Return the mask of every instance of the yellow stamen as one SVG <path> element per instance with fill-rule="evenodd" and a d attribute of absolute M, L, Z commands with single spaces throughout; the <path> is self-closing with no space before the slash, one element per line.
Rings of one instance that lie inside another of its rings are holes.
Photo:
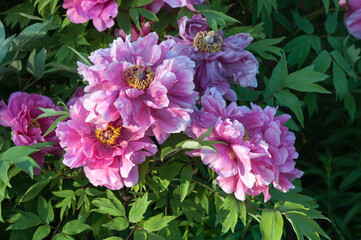
<path fill-rule="evenodd" d="M 129 85 L 130 86 L 137 89 L 142 90 L 144 90 L 149 87 L 149 86 L 153 81 L 155 77 L 155 74 L 149 66 L 146 67 L 142 66 L 134 65 L 126 70 L 124 73 L 124 76 Z"/>
<path fill-rule="evenodd" d="M 223 40 L 221 36 L 217 33 L 214 31 L 205 32 L 207 31 L 202 31 L 197 33 L 193 41 L 193 46 L 197 48 L 198 50 L 211 53 L 219 52 L 221 49 Z"/>
<path fill-rule="evenodd" d="M 250 141 L 250 136 L 249 138 L 248 133 L 246 130 L 243 137 L 243 141 L 247 141 L 245 140 Z"/>
<path fill-rule="evenodd" d="M 114 128 L 113 126 L 109 125 L 104 129 L 96 129 L 95 132 L 97 139 L 101 142 L 109 146 L 117 144 L 116 143 L 116 141 L 119 136 L 120 136 L 121 128 L 122 127 Z"/>
<path fill-rule="evenodd" d="M 40 128 L 40 123 L 35 119 L 31 119 L 29 127 L 29 129 L 34 128 Z"/>

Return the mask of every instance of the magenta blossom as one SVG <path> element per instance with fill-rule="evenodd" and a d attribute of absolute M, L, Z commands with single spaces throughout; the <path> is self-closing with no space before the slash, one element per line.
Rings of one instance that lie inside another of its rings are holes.
<path fill-rule="evenodd" d="M 194 73 L 194 62 L 185 56 L 178 56 L 170 52 L 175 43 L 172 39 L 159 43 L 157 33 L 151 33 L 144 38 L 140 38 L 132 43 L 129 35 L 124 42 L 120 37 L 114 41 L 109 49 L 101 49 L 94 52 L 89 59 L 95 64 L 91 67 L 80 63 L 78 70 L 89 83 L 85 90 L 90 93 L 90 97 L 83 102 L 85 107 L 90 113 L 86 121 L 99 124 L 103 120 L 108 122 L 121 117 L 125 125 L 141 129 L 149 135 L 154 135 L 161 144 L 172 133 L 178 133 L 185 130 L 190 120 L 189 114 L 193 111 L 198 94 L 194 89 L 193 77 Z"/>
<path fill-rule="evenodd" d="M 259 64 L 253 55 L 244 49 L 248 46 L 253 39 L 247 34 L 242 33 L 223 39 L 222 32 L 217 33 L 210 30 L 205 18 L 196 13 L 190 20 L 185 16 L 178 21 L 179 30 L 181 39 L 168 36 L 168 37 L 177 41 L 177 46 L 171 50 L 179 54 L 190 57 L 196 64 L 195 80 L 196 86 L 196 90 L 203 94 L 207 88 L 216 87 L 221 94 L 231 101 L 236 101 L 236 95 L 230 87 L 228 83 L 238 84 L 242 87 L 257 87 L 256 75 L 258 71 Z"/>
<path fill-rule="evenodd" d="M 67 14 L 69 20 L 74 23 L 83 23 L 89 20 L 93 20 L 93 24 L 96 29 L 101 32 L 108 28 L 112 27 L 114 24 L 114 19 L 118 13 L 118 6 L 115 0 L 64 0 L 63 7 L 64 9 L 68 9 Z"/>
<path fill-rule="evenodd" d="M 189 9 L 193 11 L 195 11 L 193 5 L 200 4 L 202 4 L 206 1 L 202 0 L 154 0 L 154 1 L 146 6 L 146 8 L 147 8 L 154 13 L 157 13 L 163 6 L 165 4 L 170 7 L 173 8 L 178 8 L 186 6 Z"/>
<path fill-rule="evenodd" d="M 56 116 L 37 119 L 36 118 L 43 113 L 38 107 L 60 110 L 58 107 L 56 107 L 50 98 L 37 94 L 30 94 L 23 92 L 15 92 L 10 95 L 9 101 L 7 107 L 4 101 L 0 101 L 0 125 L 12 128 L 12 139 L 15 145 L 20 146 L 28 146 L 36 143 L 49 142 L 58 143 L 54 146 L 45 148 L 40 152 L 33 154 L 34 159 L 40 167 L 43 167 L 44 161 L 43 154 L 58 154 L 59 156 L 62 154 L 62 150 L 58 144 L 59 140 L 55 135 L 55 131 L 50 132 L 47 136 L 43 136 L 57 117 Z M 40 173 L 39 171 L 35 171 L 36 175 Z"/>
<path fill-rule="evenodd" d="M 85 121 L 90 113 L 83 107 L 84 100 L 90 96 L 86 95 L 77 100 L 74 105 L 70 107 L 70 120 L 59 123 L 57 128 L 56 133 L 60 140 L 60 144 L 66 151 L 63 162 L 67 166 L 71 168 L 83 167 L 85 173 L 90 182 L 96 186 L 104 186 L 113 190 L 120 189 L 125 186 L 130 187 L 136 184 L 139 176 L 138 171 L 138 165 L 145 161 L 146 157 L 153 155 L 157 152 L 157 146 L 147 137 L 143 137 L 144 134 L 138 131 L 134 131 L 128 127 L 123 125 L 123 120 L 119 118 L 114 121 L 100 124 L 89 123 Z"/>
<path fill-rule="evenodd" d="M 348 2 L 346 5 L 346 0 L 340 0 L 339 4 L 341 5 L 339 6 L 346 7 L 347 11 L 344 17 L 344 22 L 350 34 L 357 38 L 361 39 L 361 1 L 357 0 L 348 0 Z"/>
<path fill-rule="evenodd" d="M 75 103 L 77 99 L 81 97 L 85 94 L 84 89 L 84 87 L 78 87 L 71 97 L 69 101 L 67 102 L 67 106 L 68 108 Z"/>
<path fill-rule="evenodd" d="M 210 127 L 215 127 L 207 140 L 220 141 L 226 144 L 215 144 L 219 154 L 211 150 L 203 149 L 198 153 L 192 153 L 199 155 L 204 163 L 208 165 L 218 174 L 217 181 L 220 187 L 227 193 L 234 193 L 236 197 L 241 200 L 245 200 L 246 194 L 254 196 L 263 192 L 266 202 L 271 197 L 268 191 L 271 183 L 279 190 L 285 192 L 294 187 L 291 183 L 293 179 L 301 177 L 303 173 L 295 168 L 295 159 L 298 155 L 294 147 L 295 136 L 283 125 L 289 118 L 288 114 L 275 117 L 276 109 L 269 107 L 263 110 L 256 105 L 252 105 L 252 110 L 244 106 L 238 107 L 234 102 L 227 106 L 220 93 L 214 88 L 207 90 L 201 100 L 202 109 L 194 112 L 191 116 L 192 122 L 185 132 L 192 138 L 198 137 Z"/>

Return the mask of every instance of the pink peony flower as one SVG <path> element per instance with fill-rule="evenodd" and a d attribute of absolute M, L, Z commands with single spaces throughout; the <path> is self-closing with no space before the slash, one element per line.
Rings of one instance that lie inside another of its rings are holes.
<path fill-rule="evenodd" d="M 70 120 L 59 123 L 57 128 L 56 133 L 60 140 L 60 144 L 66 151 L 63 162 L 67 166 L 71 168 L 83 167 L 85 173 L 91 183 L 96 186 L 104 186 L 113 190 L 120 189 L 124 186 L 129 187 L 133 186 L 137 183 L 139 175 L 138 172 L 138 165 L 145 161 L 146 157 L 153 155 L 157 152 L 157 146 L 147 137 L 143 137 L 143 133 L 132 129 L 124 125 L 121 118 L 115 119 L 115 121 L 99 124 L 85 122 L 90 112 L 84 108 L 84 102 L 90 95 L 86 95 L 77 100 L 70 108 Z"/>
<path fill-rule="evenodd" d="M 114 24 L 114 19 L 118 13 L 118 4 L 113 0 L 64 0 L 63 7 L 64 9 L 68 9 L 67 14 L 69 20 L 74 23 L 84 23 L 89 20 L 93 20 L 93 24 L 96 29 L 101 32 L 108 28 L 112 27 Z"/>
<path fill-rule="evenodd" d="M 165 3 L 170 7 L 173 8 L 178 8 L 186 6 L 189 9 L 193 11 L 196 11 L 193 6 L 194 5 L 198 4 L 202 4 L 206 1 L 202 0 L 154 0 L 154 1 L 146 6 L 146 8 L 147 8 L 154 13 L 157 13 L 162 7 Z"/>
<path fill-rule="evenodd" d="M 202 109 L 194 112 L 191 116 L 192 121 L 185 133 L 193 138 L 198 137 L 209 128 L 215 126 L 207 140 L 221 141 L 226 144 L 215 144 L 219 154 L 211 150 L 203 149 L 192 155 L 199 155 L 204 163 L 212 169 L 218 174 L 217 181 L 220 187 L 227 193 L 234 193 L 236 197 L 241 200 L 245 200 L 246 194 L 253 196 L 263 193 L 266 202 L 271 197 L 268 191 L 271 182 L 276 189 L 285 192 L 294 187 L 291 183 L 293 179 L 301 177 L 303 173 L 295 168 L 295 159 L 298 155 L 294 147 L 295 135 L 282 125 L 289 119 L 289 116 L 284 114 L 275 118 L 276 108 L 267 107 L 263 110 L 258 106 L 252 104 L 252 110 L 244 106 L 238 107 L 234 102 L 227 106 L 221 95 L 214 87 L 207 90 L 201 100 Z"/>
<path fill-rule="evenodd" d="M 147 135 L 155 136 L 160 144 L 172 133 L 178 133 L 185 130 L 190 120 L 189 114 L 193 111 L 198 94 L 194 89 L 193 77 L 194 71 L 194 62 L 185 56 L 178 56 L 170 52 L 175 43 L 172 39 L 159 43 L 157 33 L 151 33 L 144 38 L 140 38 L 132 43 L 129 35 L 124 42 L 120 37 L 114 41 L 109 49 L 100 49 L 91 54 L 90 60 L 94 63 L 93 67 L 78 63 L 78 70 L 90 84 L 84 90 L 90 93 L 90 97 L 83 102 L 86 110 L 90 111 L 87 121 L 99 124 L 103 119 L 107 122 L 112 121 L 120 116 L 123 120 L 124 125 L 146 131 Z M 97 113 L 101 118 L 97 119 Z"/>
<path fill-rule="evenodd" d="M 339 6 L 346 7 L 347 11 L 344 17 L 344 22 L 350 34 L 357 38 L 361 39 L 361 1 L 357 0 L 348 0 L 348 1 L 347 5 L 345 0 L 340 0 L 339 4 L 341 5 Z"/>
<path fill-rule="evenodd" d="M 253 39 L 247 34 L 242 33 L 223 39 L 222 32 L 217 33 L 213 31 L 209 31 L 209 27 L 205 18 L 196 13 L 190 20 L 185 16 L 178 21 L 180 35 L 181 39 L 169 36 L 167 37 L 177 41 L 177 46 L 171 51 L 190 57 L 196 64 L 195 80 L 196 90 L 203 94 L 207 88 L 216 87 L 221 94 L 231 101 L 236 101 L 237 97 L 233 90 L 231 90 L 229 83 L 238 84 L 243 87 L 257 87 L 256 75 L 258 71 L 259 64 L 252 54 L 244 49 Z"/>
<path fill-rule="evenodd" d="M 23 92 L 15 92 L 10 95 L 7 107 L 3 100 L 0 103 L 0 125 L 7 127 L 11 127 L 12 131 L 12 139 L 15 145 L 20 146 L 28 146 L 36 143 L 49 142 L 59 143 L 59 141 L 55 134 L 55 130 L 44 137 L 43 136 L 57 117 L 56 116 L 37 119 L 36 118 L 43 113 L 38 107 L 47 108 L 52 108 L 58 110 L 61 108 L 56 107 L 50 98 L 37 94 L 30 94 Z M 62 154 L 62 150 L 58 144 L 54 146 L 45 148 L 33 155 L 34 159 L 40 167 L 43 167 L 44 161 L 44 154 L 58 154 L 59 156 Z M 35 169 L 35 174 L 40 174 L 39 170 Z"/>

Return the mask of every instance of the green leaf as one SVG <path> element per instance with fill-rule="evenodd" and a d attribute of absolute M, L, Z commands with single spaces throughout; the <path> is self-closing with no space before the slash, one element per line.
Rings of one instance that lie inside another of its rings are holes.
<path fill-rule="evenodd" d="M 322 73 L 316 72 L 313 71 L 314 67 L 313 65 L 307 67 L 292 73 L 286 77 L 285 84 L 286 87 L 299 91 L 306 92 L 331 93 L 330 92 L 319 85 L 314 83 L 319 82 L 324 80 L 329 77 L 328 76 L 328 75 Z"/>
<path fill-rule="evenodd" d="M 16 222 L 9 226 L 6 230 L 23 230 L 31 227 L 36 226 L 42 223 L 41 219 L 36 215 L 30 212 L 25 212 L 19 211 L 18 215 L 19 214 L 20 215 Z"/>
<path fill-rule="evenodd" d="M 162 236 L 152 233 L 148 233 L 148 240 L 165 240 Z"/>
<path fill-rule="evenodd" d="M 75 239 L 70 236 L 66 235 L 65 235 L 62 233 L 57 233 L 52 240 L 73 240 Z"/>
<path fill-rule="evenodd" d="M 137 8 L 137 10 L 141 16 L 142 16 L 152 21 L 159 21 L 158 17 L 152 12 L 144 8 Z"/>
<path fill-rule="evenodd" d="M 131 8 L 130 10 L 129 8 L 129 13 L 132 20 L 135 25 L 139 31 L 141 30 L 140 23 L 139 13 L 136 8 Z"/>
<path fill-rule="evenodd" d="M 310 38 L 310 42 L 312 47 L 317 53 L 321 52 L 322 48 L 321 47 L 321 41 L 320 37 L 313 35 Z"/>
<path fill-rule="evenodd" d="M 350 76 L 356 80 L 357 80 L 357 73 L 352 69 L 350 65 L 342 55 L 337 51 L 333 51 L 332 50 L 331 55 L 333 58 L 342 69 Z"/>
<path fill-rule="evenodd" d="M 345 72 L 342 70 L 336 62 L 333 62 L 333 82 L 336 92 L 336 99 L 343 99 L 348 93 L 348 83 Z"/>
<path fill-rule="evenodd" d="M 166 188 L 177 174 L 178 174 L 181 169 L 182 169 L 183 166 L 184 165 L 177 162 L 170 163 L 172 164 L 162 166 L 158 171 L 159 171 L 159 178 L 163 180 L 166 183 L 162 183 L 162 186 Z"/>
<path fill-rule="evenodd" d="M 200 142 L 198 141 L 201 141 L 207 137 L 209 137 L 214 128 L 213 126 L 211 127 L 206 131 L 200 135 L 200 136 L 193 140 Z"/>
<path fill-rule="evenodd" d="M 323 51 L 313 60 L 312 65 L 314 65 L 314 71 L 319 72 L 325 73 L 330 67 L 332 62 L 330 54 L 326 51 Z"/>
<path fill-rule="evenodd" d="M 352 94 L 351 93 L 347 93 L 349 94 L 345 95 L 344 100 L 344 105 L 348 112 L 350 116 L 352 122 L 354 120 L 356 111 L 356 103 L 354 98 Z"/>
<path fill-rule="evenodd" d="M 167 146 L 167 147 L 162 148 L 160 158 L 162 162 L 166 157 L 175 152 L 179 151 L 179 149 L 175 149 L 171 147 Z"/>
<path fill-rule="evenodd" d="M 217 219 L 216 221 L 222 225 L 222 234 L 228 232 L 230 228 L 231 229 L 233 233 L 238 220 L 238 207 L 237 200 L 232 196 L 227 196 L 220 208 L 220 209 L 217 215 Z"/>
<path fill-rule="evenodd" d="M 123 217 L 117 217 L 105 224 L 102 224 L 102 226 L 108 228 L 110 230 L 122 231 L 123 230 L 129 227 L 129 222 Z"/>
<path fill-rule="evenodd" d="M 88 225 L 81 222 L 81 220 L 73 220 L 68 222 L 63 226 L 62 231 L 64 233 L 70 235 L 75 235 L 87 230 L 92 230 L 92 227 Z"/>
<path fill-rule="evenodd" d="M 1 20 L 0 23 L 0 43 L 3 43 L 5 39 L 6 35 L 5 33 L 5 29 L 3 24 Z"/>
<path fill-rule="evenodd" d="M 130 15 L 126 12 L 119 12 L 116 18 L 117 23 L 126 34 L 131 34 L 131 24 Z"/>
<path fill-rule="evenodd" d="M 108 198 L 112 203 L 119 211 L 122 215 L 123 216 L 125 216 L 125 209 L 120 200 L 116 197 L 115 196 L 112 191 L 111 192 L 108 188 L 106 192 Z"/>
<path fill-rule="evenodd" d="M 324 232 L 316 222 L 304 214 L 293 212 L 289 212 L 291 213 L 286 213 L 284 214 L 291 224 L 297 236 L 298 240 L 303 240 L 305 236 L 306 237 L 311 240 L 319 240 L 320 238 L 319 234 L 323 235 L 326 238 L 330 240 L 329 236 Z"/>
<path fill-rule="evenodd" d="M 9 184 L 8 171 L 10 167 L 10 163 L 7 161 L 0 161 L 0 180 L 9 187 L 11 187 L 10 182 Z"/>
<path fill-rule="evenodd" d="M 113 201 L 115 200 L 111 200 L 104 198 L 97 198 L 92 201 L 92 204 L 98 208 L 96 209 L 91 210 L 102 214 L 107 214 L 120 217 L 121 216 L 125 216 L 125 212 L 124 208 L 119 201 L 119 203 L 114 203 Z M 120 203 L 121 207 L 119 205 Z"/>
<path fill-rule="evenodd" d="M 73 48 L 69 46 L 65 46 L 67 47 L 73 51 L 77 56 L 80 62 L 89 66 L 93 65 L 92 64 L 88 59 L 88 57 L 87 59 L 88 55 L 84 53 L 81 53 L 76 50 Z"/>
<path fill-rule="evenodd" d="M 236 22 L 240 22 L 238 20 L 223 13 L 218 11 L 206 9 L 202 10 L 199 10 L 200 13 L 206 17 L 208 25 L 214 30 L 217 31 L 218 29 L 218 25 L 222 28 L 226 26 L 226 21 Z M 194 7 L 198 10 L 199 5 Z"/>
<path fill-rule="evenodd" d="M 329 6 L 330 2 L 329 4 L 329 0 L 323 0 L 323 3 L 325 8 L 326 14 L 328 14 Z"/>
<path fill-rule="evenodd" d="M 147 233 L 143 230 L 137 229 L 136 231 L 135 229 L 134 236 L 134 240 L 147 240 Z"/>
<path fill-rule="evenodd" d="M 283 41 L 285 37 L 280 38 L 260 40 L 250 44 L 246 49 L 255 52 L 262 57 L 269 60 L 273 60 L 276 61 L 276 59 L 273 55 L 279 56 L 282 57 L 283 51 L 280 47 L 273 46 Z"/>
<path fill-rule="evenodd" d="M 300 204 L 287 201 L 280 201 L 282 202 L 277 202 L 275 205 L 275 209 L 280 211 L 281 212 L 286 213 L 295 212 L 300 214 L 304 214 L 308 217 L 322 219 L 328 220 L 326 217 L 321 214 L 321 212 L 311 208 L 308 208 Z"/>
<path fill-rule="evenodd" d="M 45 179 L 41 181 L 36 183 L 29 188 L 27 190 L 24 194 L 20 199 L 19 202 L 25 202 L 31 200 L 37 196 L 38 196 L 41 191 L 50 183 L 51 179 L 50 176 L 49 178 L 45 178 Z"/>
<path fill-rule="evenodd" d="M 132 207 L 129 212 L 129 221 L 135 223 L 136 223 L 143 219 L 144 218 L 143 216 L 147 209 L 151 201 L 147 201 L 148 199 L 148 193 L 146 192 L 143 196 L 136 199 L 132 205 Z"/>
<path fill-rule="evenodd" d="M 272 93 L 273 93 L 279 90 L 285 86 L 285 80 L 288 74 L 287 63 L 285 55 L 283 54 L 280 60 L 275 68 L 272 73 L 272 75 L 269 82 L 269 88 Z"/>
<path fill-rule="evenodd" d="M 174 216 L 164 216 L 163 218 L 162 214 L 158 214 L 160 215 L 157 215 L 148 219 L 148 220 L 144 222 L 144 229 L 149 232 L 155 232 L 159 231 L 169 225 L 168 224 L 168 223 L 177 218 Z"/>
<path fill-rule="evenodd" d="M 46 50 L 43 47 L 36 55 L 36 49 L 33 50 L 30 55 L 26 67 L 27 65 L 27 70 L 32 74 L 33 74 L 36 80 L 41 78 L 43 75 L 45 71 L 45 62 L 47 54 Z"/>
<path fill-rule="evenodd" d="M 57 126 L 58 122 L 61 122 L 66 119 L 69 118 L 69 114 L 64 114 L 66 115 L 63 115 L 59 117 L 52 123 L 43 136 L 44 137 L 53 131 Z"/>
<path fill-rule="evenodd" d="M 338 12 L 333 12 L 335 13 L 331 13 L 327 15 L 326 23 L 325 25 L 327 34 L 332 34 L 336 31 L 337 25 Z"/>
<path fill-rule="evenodd" d="M 184 200 L 188 193 L 189 188 L 193 174 L 193 170 L 192 166 L 188 166 L 190 165 L 184 167 L 181 173 L 181 177 L 180 192 L 180 200 L 181 202 Z"/>
<path fill-rule="evenodd" d="M 122 240 L 124 239 L 120 237 L 116 237 L 112 236 L 114 237 L 110 237 L 103 239 L 106 240 Z"/>
<path fill-rule="evenodd" d="M 260 225 L 260 227 L 262 235 L 262 239 L 267 240 L 277 240 L 281 239 L 283 231 L 283 219 L 281 213 L 272 209 L 264 209 L 262 213 Z"/>
<path fill-rule="evenodd" d="M 39 227 L 38 227 L 33 236 L 33 240 L 41 240 L 48 236 L 50 232 L 51 229 L 49 225 L 43 225 Z"/>
<path fill-rule="evenodd" d="M 54 213 L 52 205 L 50 199 L 49 202 L 45 202 L 47 201 L 40 195 L 38 199 L 38 213 L 43 222 L 47 223 L 48 225 L 54 218 Z"/>
<path fill-rule="evenodd" d="M 314 28 L 310 21 L 305 17 L 301 17 L 298 12 L 292 11 L 292 14 L 295 20 L 296 25 L 305 32 L 309 34 L 312 34 L 314 32 Z"/>
<path fill-rule="evenodd" d="M 290 108 L 295 114 L 302 127 L 303 127 L 304 122 L 304 118 L 300 102 L 296 95 L 293 94 L 287 90 L 283 90 L 275 94 L 276 99 L 284 106 L 286 106 Z"/>
<path fill-rule="evenodd" d="M 57 28 L 57 26 L 53 25 L 48 22 L 44 23 L 36 23 L 31 25 L 27 27 L 14 39 L 13 43 L 19 48 L 23 47 L 25 44 L 35 39 L 36 39 L 40 38 L 44 36 L 48 30 Z"/>
<path fill-rule="evenodd" d="M 154 1 L 155 0 L 135 0 L 131 3 L 130 7 L 138 7 L 146 5 Z"/>
<path fill-rule="evenodd" d="M 310 37 L 306 35 L 301 35 L 287 43 L 284 48 L 285 51 L 290 53 L 288 57 L 288 62 L 291 68 L 293 65 L 294 67 L 297 63 L 300 68 L 304 63 L 309 53 L 311 48 L 311 44 Z M 302 49 L 302 51 L 299 50 Z"/>

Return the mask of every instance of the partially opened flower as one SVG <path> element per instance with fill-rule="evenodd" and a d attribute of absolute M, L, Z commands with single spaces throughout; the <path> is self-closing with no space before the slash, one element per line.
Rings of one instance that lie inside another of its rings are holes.
<path fill-rule="evenodd" d="M 134 186 L 137 182 L 139 177 L 138 170 L 138 165 L 145 161 L 146 157 L 153 155 L 157 152 L 157 148 L 150 138 L 142 136 L 145 135 L 138 129 L 135 130 L 123 125 L 123 120 L 119 118 L 114 121 L 98 124 L 90 123 L 86 122 L 89 112 L 83 107 L 84 99 L 90 96 L 86 95 L 78 99 L 70 109 L 70 120 L 59 123 L 57 128 L 56 133 L 60 140 L 60 144 L 66 151 L 63 162 L 67 166 L 71 168 L 83 167 L 85 173 L 91 183 L 96 186 L 104 186 L 112 190 L 119 189 L 125 186 L 129 187 Z"/>
<path fill-rule="evenodd" d="M 60 110 L 58 107 L 56 107 L 50 98 L 37 94 L 30 94 L 23 92 L 15 92 L 10 95 L 7 106 L 4 101 L 0 101 L 0 125 L 12 128 L 12 139 L 15 145 L 20 146 L 28 146 L 36 143 L 49 142 L 59 143 L 59 139 L 55 136 L 55 131 L 51 132 L 44 137 L 44 135 L 48 129 L 57 117 L 48 117 L 37 119 L 37 117 L 43 113 L 38 107 Z M 41 168 L 43 166 L 44 162 L 43 154 L 57 154 L 61 156 L 62 150 L 58 144 L 54 145 L 55 146 L 45 148 L 39 153 L 33 155 L 34 159 Z M 39 170 L 34 172 L 38 174 Z"/>
<path fill-rule="evenodd" d="M 302 172 L 294 168 L 295 164 L 294 159 L 298 156 L 293 145 L 294 143 L 294 135 L 283 125 L 289 118 L 288 114 L 275 117 L 276 109 L 268 107 L 264 110 L 254 104 L 252 110 L 244 106 L 238 107 L 234 102 L 227 106 L 220 93 L 214 88 L 207 90 L 201 100 L 202 109 L 191 114 L 192 122 L 185 132 L 188 135 L 194 138 L 199 136 L 209 128 L 214 126 L 214 128 L 207 140 L 220 141 L 225 144 L 215 144 L 218 154 L 214 151 L 209 149 L 201 149 L 198 154 L 204 162 L 218 174 L 217 181 L 220 187 L 227 193 L 234 193 L 237 198 L 244 201 L 246 194 L 254 196 L 263 192 L 266 202 L 271 197 L 268 191 L 271 183 L 278 189 L 285 192 L 294 187 L 290 182 L 294 179 L 302 176 Z"/>
<path fill-rule="evenodd" d="M 194 5 L 198 4 L 202 4 L 206 1 L 202 0 L 154 0 L 154 1 L 146 6 L 146 7 L 154 13 L 157 13 L 164 5 L 165 4 L 171 8 L 177 8 L 184 7 L 184 6 L 193 11 L 195 11 L 193 4 Z"/>
<path fill-rule="evenodd" d="M 236 95 L 230 87 L 229 83 L 238 84 L 242 87 L 257 87 L 256 75 L 258 71 L 259 64 L 253 55 L 248 51 L 244 50 L 250 43 L 252 39 L 249 34 L 240 33 L 230 37 L 224 38 L 222 32 L 216 32 L 210 29 L 205 18 L 196 13 L 190 20 L 185 16 L 178 21 L 179 30 L 181 39 L 168 36 L 168 37 L 177 41 L 177 46 L 172 51 L 182 55 L 189 56 L 196 64 L 195 80 L 196 86 L 196 90 L 203 94 L 207 88 L 216 87 L 221 94 L 231 101 L 236 101 Z"/>
<path fill-rule="evenodd" d="M 345 0 L 340 0 L 339 5 L 347 8 L 347 11 L 344 17 L 344 22 L 350 34 L 357 38 L 361 39 L 361 1 L 357 0 L 348 0 L 348 1 L 347 5 Z"/>
<path fill-rule="evenodd" d="M 152 21 L 146 22 L 144 21 L 146 20 L 145 18 L 141 16 L 140 20 L 141 22 L 141 26 L 140 31 L 133 23 L 131 26 L 131 36 L 133 41 L 135 41 L 140 37 L 144 37 L 150 33 L 151 31 L 151 24 L 153 23 Z M 121 37 L 124 41 L 127 35 L 124 31 L 123 29 L 115 29 L 114 34 L 115 37 Z"/>
<path fill-rule="evenodd" d="M 161 144 L 172 133 L 178 133 L 185 130 L 190 120 L 189 114 L 193 111 L 198 94 L 194 89 L 193 77 L 194 73 L 194 62 L 185 56 L 178 56 L 170 52 L 175 43 L 172 39 L 159 43 L 157 33 L 151 33 L 144 38 L 140 38 L 132 43 L 129 35 L 124 42 L 120 37 L 114 41 L 109 49 L 101 49 L 92 54 L 90 58 L 94 65 L 90 66 L 79 63 L 79 72 L 89 84 L 85 89 L 91 95 L 84 103 L 87 110 L 91 112 L 87 121 L 97 123 L 101 123 L 94 117 L 98 112 L 105 121 L 111 121 L 120 115 L 125 125 L 146 130 L 148 135 L 154 135 Z M 118 112 L 112 111 L 117 108 Z"/>
<path fill-rule="evenodd" d="M 89 20 L 93 20 L 93 24 L 96 29 L 101 32 L 108 28 L 112 27 L 114 24 L 114 19 L 118 13 L 118 4 L 113 0 L 64 0 L 63 7 L 64 9 L 68 9 L 67 14 L 69 20 L 74 23 L 84 23 Z"/>

